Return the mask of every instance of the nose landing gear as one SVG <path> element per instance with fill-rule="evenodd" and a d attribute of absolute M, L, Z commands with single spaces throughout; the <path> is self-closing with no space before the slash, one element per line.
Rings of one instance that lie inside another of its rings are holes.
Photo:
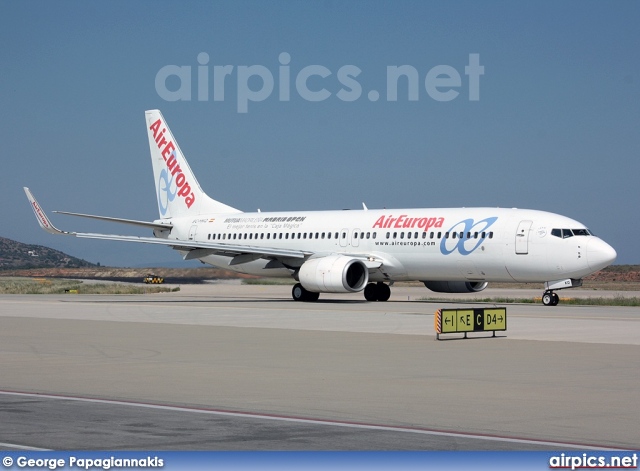
<path fill-rule="evenodd" d="M 562 280 L 551 281 L 545 282 L 545 291 L 542 297 L 542 303 L 546 306 L 554 306 L 558 305 L 559 301 L 559 296 L 553 291 L 556 290 L 574 288 L 582 286 L 582 279 L 566 279 Z"/>
<path fill-rule="evenodd" d="M 546 290 L 548 291 L 545 291 L 542 297 L 542 301 L 545 306 L 554 306 L 558 305 L 559 301 L 559 297 L 558 294 L 550 290 Z"/>

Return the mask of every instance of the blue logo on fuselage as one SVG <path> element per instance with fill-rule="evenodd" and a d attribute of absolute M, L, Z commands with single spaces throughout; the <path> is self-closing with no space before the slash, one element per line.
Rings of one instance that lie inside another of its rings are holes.
<path fill-rule="evenodd" d="M 472 219 L 467 219 L 459 222 L 454 225 L 447 231 L 448 237 L 445 236 L 441 241 L 440 250 L 443 255 L 447 255 L 457 251 L 462 255 L 468 255 L 475 251 L 485 241 L 487 229 L 499 218 L 496 217 L 490 217 L 477 222 Z"/>

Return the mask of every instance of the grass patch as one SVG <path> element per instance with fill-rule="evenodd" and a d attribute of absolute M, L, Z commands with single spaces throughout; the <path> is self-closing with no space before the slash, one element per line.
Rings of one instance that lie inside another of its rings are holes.
<path fill-rule="evenodd" d="M 294 279 L 288 278 L 260 278 L 256 279 L 243 279 L 241 284 L 248 285 L 293 285 L 297 283 Z"/>
<path fill-rule="evenodd" d="M 561 304 L 580 305 L 611 306 L 621 306 L 636 307 L 640 306 L 640 298 L 636 297 L 627 297 L 620 295 L 612 297 L 603 297 L 581 298 L 566 298 L 568 299 L 561 298 Z"/>
<path fill-rule="evenodd" d="M 620 295 L 612 297 L 569 298 L 560 297 L 560 304 L 569 305 L 598 306 L 617 306 L 636 307 L 640 306 L 640 298 L 636 297 L 627 297 Z M 515 298 L 499 297 L 476 299 L 472 299 L 456 298 L 458 299 L 446 298 L 429 297 L 427 298 L 418 298 L 418 301 L 435 302 L 452 302 L 469 304 L 474 303 L 509 304 L 541 304 L 541 298 Z"/>
<path fill-rule="evenodd" d="M 172 288 L 157 286 L 140 286 L 132 284 L 131 285 L 119 283 L 84 283 L 80 280 L 42 278 L 2 277 L 0 280 L 0 294 L 104 294 L 108 295 L 115 294 L 139 294 L 169 292 L 179 291 L 180 287 Z"/>

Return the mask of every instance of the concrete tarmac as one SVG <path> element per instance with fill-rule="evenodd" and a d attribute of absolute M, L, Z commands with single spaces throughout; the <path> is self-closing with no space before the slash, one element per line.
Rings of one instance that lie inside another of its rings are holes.
<path fill-rule="evenodd" d="M 494 338 L 435 341 L 433 311 L 452 304 L 418 301 L 431 294 L 423 288 L 395 288 L 389 303 L 366 303 L 358 295 L 323 295 L 319 303 L 297 303 L 290 300 L 290 286 L 186 285 L 179 293 L 132 296 L 0 296 L 0 391 L 1 448 L 94 449 L 223 449 L 235 450 L 362 449 L 547 449 L 575 447 L 640 448 L 640 412 L 637 407 L 640 388 L 640 308 L 509 305 L 507 331 Z"/>

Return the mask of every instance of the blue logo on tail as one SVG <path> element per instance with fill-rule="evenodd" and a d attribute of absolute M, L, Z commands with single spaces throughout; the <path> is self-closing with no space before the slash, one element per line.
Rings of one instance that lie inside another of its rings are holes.
<path fill-rule="evenodd" d="M 171 191 L 172 184 L 174 183 L 174 178 L 173 174 L 169 180 L 169 173 L 166 169 L 162 169 L 159 180 L 158 185 L 158 203 L 161 216 L 165 216 L 167 212 L 170 201 L 171 202 L 174 200 L 177 193 L 177 188 L 174 184 L 174 192 Z"/>

